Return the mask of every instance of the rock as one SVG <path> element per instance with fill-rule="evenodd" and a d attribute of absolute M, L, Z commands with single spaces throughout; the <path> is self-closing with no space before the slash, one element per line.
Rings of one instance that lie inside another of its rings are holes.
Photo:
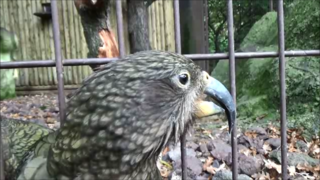
<path fill-rule="evenodd" d="M 232 153 L 230 153 L 232 152 L 228 153 L 227 158 L 226 156 L 225 163 L 229 166 L 233 165 L 232 164 Z"/>
<path fill-rule="evenodd" d="M 173 149 L 174 150 L 168 152 L 169 159 L 172 161 L 175 161 L 176 162 L 181 159 L 181 154 L 180 149 L 177 148 Z"/>
<path fill-rule="evenodd" d="M 57 119 L 53 118 L 50 117 L 46 119 L 46 123 L 49 124 L 53 124 L 57 121 L 55 120 Z"/>
<path fill-rule="evenodd" d="M 220 166 L 219 161 L 218 160 L 214 160 L 212 166 L 216 168 L 219 168 Z"/>
<path fill-rule="evenodd" d="M 44 123 L 46 122 L 42 119 L 29 119 L 28 121 L 33 123 L 41 125 L 41 126 L 48 127 L 47 123 Z"/>
<path fill-rule="evenodd" d="M 198 151 L 196 151 L 196 157 L 202 157 L 203 153 L 202 153 Z"/>
<path fill-rule="evenodd" d="M 174 173 L 171 173 L 171 175 L 169 175 L 168 179 L 173 180 L 182 180 L 181 173 L 179 176 L 176 172 L 172 172 Z"/>
<path fill-rule="evenodd" d="M 252 140 L 253 147 L 251 148 L 255 148 L 258 154 L 264 154 L 264 150 L 263 147 L 264 141 L 263 140 L 259 138 L 256 138 Z"/>
<path fill-rule="evenodd" d="M 241 144 L 240 144 L 237 146 L 238 150 L 239 151 L 245 151 L 249 149 L 245 146 Z"/>
<path fill-rule="evenodd" d="M 299 139 L 296 143 L 296 147 L 302 152 L 307 152 L 308 150 L 308 146 L 304 141 L 300 140 Z"/>
<path fill-rule="evenodd" d="M 295 166 L 299 164 L 307 164 L 311 166 L 315 166 L 319 164 L 319 160 L 311 157 L 308 155 L 303 153 L 289 152 L 288 153 L 288 165 L 291 166 Z M 273 150 L 269 155 L 270 158 L 275 160 L 279 163 L 281 163 L 281 151 L 279 150 Z"/>
<path fill-rule="evenodd" d="M 166 155 L 162 155 L 161 159 L 164 161 L 169 162 L 170 160 L 168 153 L 164 154 Z"/>
<path fill-rule="evenodd" d="M 168 154 L 171 161 L 181 161 L 181 153 L 180 146 L 176 146 L 172 149 L 174 150 L 169 151 Z M 188 156 L 194 156 L 194 157 L 196 156 L 196 152 L 192 149 L 190 148 L 186 148 L 187 157 Z"/>
<path fill-rule="evenodd" d="M 203 176 L 198 176 L 197 175 L 196 180 L 206 180 L 209 179 Z"/>
<path fill-rule="evenodd" d="M 266 140 L 269 138 L 269 135 L 258 135 L 258 138 L 265 141 Z"/>
<path fill-rule="evenodd" d="M 242 173 L 250 176 L 252 175 L 259 172 L 261 170 L 264 163 L 263 162 L 261 159 L 258 159 L 252 156 L 247 156 L 243 154 L 239 154 L 239 158 L 238 162 L 239 164 L 238 166 L 241 174 Z"/>
<path fill-rule="evenodd" d="M 35 103 L 31 103 L 29 106 L 29 108 L 39 108 L 39 105 Z"/>
<path fill-rule="evenodd" d="M 231 135 L 226 131 L 224 131 L 217 137 L 220 139 L 225 142 L 229 143 Z"/>
<path fill-rule="evenodd" d="M 253 147 L 252 140 L 252 139 L 242 134 L 238 137 L 238 144 L 241 144 L 248 148 Z"/>
<path fill-rule="evenodd" d="M 269 145 L 270 143 L 270 145 L 273 150 L 279 148 L 281 145 L 281 139 L 279 138 L 271 138 L 266 141 L 264 142 L 267 142 Z"/>
<path fill-rule="evenodd" d="M 51 107 L 53 108 L 49 108 L 48 111 L 52 113 L 58 113 L 59 112 L 59 108 L 57 107 Z"/>
<path fill-rule="evenodd" d="M 44 113 L 43 117 L 46 118 L 53 117 L 53 114 L 50 112 L 46 112 L 48 113 Z"/>
<path fill-rule="evenodd" d="M 201 174 L 202 170 L 202 163 L 199 159 L 195 158 L 197 157 L 187 156 L 186 163 L 187 161 L 187 167 L 190 171 L 191 169 L 192 174 L 194 174 L 196 176 Z"/>
<path fill-rule="evenodd" d="M 186 144 L 187 147 L 195 150 L 199 147 L 199 145 L 192 141 L 188 142 Z"/>
<path fill-rule="evenodd" d="M 209 152 L 206 144 L 201 144 L 199 147 L 201 152 L 204 153 L 208 153 Z"/>
<path fill-rule="evenodd" d="M 222 171 L 218 171 L 213 177 L 212 180 L 232 180 L 232 172 L 228 170 L 220 170 Z M 246 175 L 240 174 L 239 176 L 238 174 L 238 179 L 241 180 L 252 180 L 252 178 L 250 178 L 250 177 Z"/>
<path fill-rule="evenodd" d="M 207 143 L 207 147 L 208 151 L 212 151 L 213 149 L 213 145 L 211 143 Z"/>
<path fill-rule="evenodd" d="M 195 157 L 196 156 L 196 152 L 192 149 L 188 148 L 186 148 L 186 152 L 187 156 L 191 156 Z M 180 149 L 180 148 L 179 147 L 179 149 Z"/>
<path fill-rule="evenodd" d="M 268 134 L 265 129 L 266 128 L 258 127 L 253 127 L 248 130 L 249 131 L 257 133 L 257 138 L 262 139 L 260 140 L 265 140 L 269 138 Z"/>
<path fill-rule="evenodd" d="M 196 179 L 196 177 L 200 175 L 202 172 L 202 162 L 197 158 L 193 156 L 187 156 L 186 160 L 187 168 L 187 174 L 188 178 L 192 179 Z M 174 172 L 177 174 L 175 175 L 181 176 L 182 171 L 181 170 L 181 161 L 177 161 L 176 163 L 173 163 L 174 167 Z"/>
<path fill-rule="evenodd" d="M 221 140 L 217 139 L 216 139 L 212 141 L 211 140 L 212 147 L 213 145 L 213 150 L 211 151 L 210 152 L 212 156 L 220 161 L 226 161 L 228 154 L 231 153 L 231 146 Z"/>
<path fill-rule="evenodd" d="M 296 174 L 296 175 L 291 178 L 291 179 L 296 180 L 305 180 L 306 178 L 301 174 Z"/>
<path fill-rule="evenodd" d="M 9 113 L 16 114 L 14 113 L 19 113 L 20 112 L 19 108 L 16 107 L 12 105 L 13 106 L 9 106 L 6 112 Z"/>
<path fill-rule="evenodd" d="M 242 134 L 238 138 L 238 143 L 239 147 L 240 145 L 250 149 L 254 148 L 255 150 L 256 148 L 257 153 L 262 154 L 264 154 L 263 145 L 263 140 L 259 138 L 257 138 L 253 139 L 246 136 Z"/>
<path fill-rule="evenodd" d="M 204 172 L 199 176 L 197 176 L 196 180 L 208 180 L 211 175 L 210 173 Z"/>

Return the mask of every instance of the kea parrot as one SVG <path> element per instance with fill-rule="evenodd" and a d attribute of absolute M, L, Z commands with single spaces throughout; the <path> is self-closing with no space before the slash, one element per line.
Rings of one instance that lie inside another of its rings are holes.
<path fill-rule="evenodd" d="M 3 142 L 5 173 L 7 180 L 16 179 L 26 180 L 43 179 L 67 179 L 72 180 L 76 179 L 101 180 L 155 180 L 162 179 L 156 165 L 157 158 L 169 141 L 178 142 L 181 135 L 192 125 L 194 121 L 224 111 L 228 120 L 229 130 L 231 130 L 235 121 L 235 106 L 231 95 L 224 85 L 204 71 L 191 60 L 182 55 L 170 52 L 152 50 L 139 52 L 109 63 L 105 65 L 85 79 L 80 88 L 75 91 L 67 103 L 64 126 L 55 131 L 33 123 L 2 118 L 1 127 Z"/>

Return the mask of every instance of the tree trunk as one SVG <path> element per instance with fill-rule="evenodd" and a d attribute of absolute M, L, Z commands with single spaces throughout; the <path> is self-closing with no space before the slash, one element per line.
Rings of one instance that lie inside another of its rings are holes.
<path fill-rule="evenodd" d="M 80 15 L 85 37 L 89 51 L 87 57 L 90 58 L 106 58 L 119 57 L 119 53 L 118 46 L 115 36 L 111 29 L 110 24 L 109 16 L 110 0 L 74 0 L 75 5 L 79 14 Z M 90 65 L 93 71 L 97 70 L 99 67 L 99 65 Z"/>
<path fill-rule="evenodd" d="M 149 34 L 148 17 L 148 13 L 147 6 L 143 0 L 127 0 L 128 14 L 128 27 L 129 35 L 130 49 L 130 53 L 134 53 L 140 51 L 151 50 L 151 46 L 149 40 Z"/>

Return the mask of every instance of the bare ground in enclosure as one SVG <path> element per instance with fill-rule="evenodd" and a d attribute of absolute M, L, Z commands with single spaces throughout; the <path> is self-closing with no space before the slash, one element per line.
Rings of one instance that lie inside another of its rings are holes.
<path fill-rule="evenodd" d="M 224 179 L 231 177 L 231 149 L 228 131 L 226 122 L 221 121 L 219 117 L 213 117 L 196 123 L 188 135 L 187 140 L 187 156 L 188 176 L 193 179 L 198 180 L 209 180 L 213 179 L 217 180 Z M 278 179 L 281 173 L 280 142 L 280 129 L 271 124 L 267 128 L 258 127 L 252 128 L 238 133 L 239 167 L 239 179 L 254 179 L 265 180 Z M 2 116 L 38 123 L 53 129 L 59 128 L 58 115 L 59 111 L 57 105 L 58 98 L 56 94 L 48 94 L 44 95 L 20 96 L 15 99 L 0 101 L 0 111 Z M 320 141 L 319 137 L 314 137 L 312 141 L 307 141 L 302 135 L 302 130 L 297 128 L 288 130 L 288 161 L 289 167 L 288 172 L 293 179 L 320 179 Z M 160 171 L 164 179 L 181 179 L 181 170 L 180 149 L 179 144 L 177 146 L 169 145 L 162 153 L 157 164 Z"/>

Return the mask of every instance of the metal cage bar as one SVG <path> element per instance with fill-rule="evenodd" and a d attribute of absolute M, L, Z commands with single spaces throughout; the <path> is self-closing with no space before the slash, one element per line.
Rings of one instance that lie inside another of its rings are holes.
<path fill-rule="evenodd" d="M 174 6 L 174 17 L 175 23 L 174 21 L 175 35 L 175 48 L 176 52 L 181 54 L 181 42 L 180 23 L 180 15 L 179 0 L 174 0 L 173 4 Z M 183 132 L 183 133 L 180 138 L 180 142 L 181 160 L 182 180 L 186 180 L 187 178 L 187 174 L 186 153 L 186 132 Z"/>
<path fill-rule="evenodd" d="M 281 141 L 282 179 L 284 180 L 288 179 L 287 174 L 287 163 L 286 124 L 286 100 L 285 77 L 285 57 L 316 56 L 320 56 L 320 50 L 303 50 L 285 51 L 284 28 L 283 0 L 278 0 L 278 24 L 279 52 L 234 52 L 234 40 L 233 25 L 232 0 L 228 0 L 228 24 L 229 46 L 229 53 L 201 54 L 185 54 L 185 56 L 195 61 L 204 60 L 212 60 L 221 59 L 225 60 L 229 59 L 230 64 L 229 71 L 231 86 L 231 93 L 234 99 L 236 98 L 235 73 L 235 59 L 262 58 L 272 58 L 279 57 L 280 90 L 281 94 L 280 98 L 281 102 L 280 115 L 281 113 Z M 65 116 L 65 102 L 63 76 L 63 66 L 89 65 L 98 64 L 103 64 L 120 59 L 118 58 L 99 58 L 77 59 L 65 59 L 63 62 L 62 57 L 60 43 L 60 36 L 58 20 L 57 0 L 51 0 L 53 25 L 54 44 L 55 54 L 55 60 L 18 61 L 14 62 L 0 62 L 0 69 L 24 68 L 41 67 L 56 67 L 58 83 L 60 119 L 62 126 Z M 117 0 L 116 3 L 117 23 L 118 23 L 117 29 L 118 35 L 120 58 L 125 57 L 125 52 L 122 17 L 122 8 L 121 1 Z M 175 27 L 175 41 L 176 52 L 181 54 L 180 16 L 179 13 L 179 0 L 174 0 L 173 3 L 174 7 Z M 237 165 L 236 160 L 237 153 L 235 132 L 236 128 L 232 132 L 232 153 L 233 157 L 232 161 L 233 175 L 233 179 L 237 179 Z M 185 148 L 185 135 L 181 136 L 182 165 L 183 179 L 186 179 L 186 166 L 185 159 L 186 155 Z M 2 139 L 1 137 L 0 142 L 1 153 L 0 151 L 0 178 L 4 179 L 2 144 Z M 270 7 L 273 6 L 272 0 L 270 0 Z"/>
<path fill-rule="evenodd" d="M 235 68 L 235 60 L 234 39 L 234 30 L 233 25 L 234 27 L 233 16 L 233 2 L 232 0 L 228 0 L 227 3 L 227 17 L 228 35 L 228 39 L 229 59 L 229 73 L 230 85 L 231 89 L 230 89 L 232 97 L 233 97 L 234 103 L 236 103 L 236 97 Z M 237 136 L 237 124 L 235 119 L 233 130 L 232 128 L 231 132 L 231 136 L 232 156 L 232 178 L 233 180 L 237 180 L 238 176 L 238 165 L 237 160 L 238 162 Z"/>
<path fill-rule="evenodd" d="M 278 24 L 278 37 L 279 59 L 279 63 L 280 85 L 280 97 L 281 105 L 280 103 L 281 130 L 281 164 L 282 180 L 286 180 L 288 179 L 287 174 L 287 136 L 286 131 L 287 133 L 286 104 L 286 96 L 285 67 L 285 63 L 286 65 L 284 52 L 285 50 L 284 19 L 283 4 L 283 0 L 278 0 L 278 12 L 277 16 Z"/>
<path fill-rule="evenodd" d="M 0 179 L 2 179 L 0 180 L 5 179 L 4 174 L 4 166 L 3 151 L 2 136 L 2 131 L 1 122 L 0 125 Z M 0 121 L 2 120 L 0 116 Z"/>
<path fill-rule="evenodd" d="M 0 69 L 26 68 L 43 67 L 55 67 L 55 60 L 41 60 L 23 61 L 19 61 L 11 62 L 0 62 Z M 117 60 L 120 58 L 87 58 L 85 59 L 67 59 L 63 62 L 63 66 L 71 66 L 86 65 L 90 65 L 105 64 L 111 61 Z M 235 57 L 236 61 L 238 60 L 252 58 L 272 58 L 279 57 L 279 53 L 277 52 L 236 52 Z M 206 60 L 229 60 L 229 53 L 212 53 L 210 54 L 183 54 L 187 57 L 195 61 Z M 292 51 L 284 51 L 285 57 L 291 57 L 320 56 L 320 50 L 296 50 Z"/>
<path fill-rule="evenodd" d="M 124 41 L 123 24 L 122 7 L 122 2 L 121 0 L 117 0 L 116 3 L 116 8 L 117 24 L 118 41 L 119 44 L 120 58 L 123 58 L 125 55 L 125 46 Z"/>
<path fill-rule="evenodd" d="M 59 24 L 57 1 L 55 0 L 51 0 L 52 19 L 53 21 L 53 31 L 54 45 L 55 59 L 56 69 L 58 84 L 58 96 L 60 124 L 63 126 L 65 119 L 66 114 L 66 110 L 64 87 L 64 82 L 63 67 L 61 49 L 60 35 Z"/>

